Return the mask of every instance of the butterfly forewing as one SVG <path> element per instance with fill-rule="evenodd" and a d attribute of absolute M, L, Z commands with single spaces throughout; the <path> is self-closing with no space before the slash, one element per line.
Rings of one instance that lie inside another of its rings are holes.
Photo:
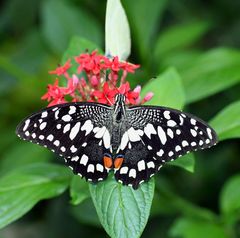
<path fill-rule="evenodd" d="M 144 107 L 133 107 L 126 110 L 128 122 L 127 130 L 123 136 L 119 148 L 117 156 L 124 156 L 124 161 L 121 168 L 115 172 L 116 180 L 120 181 L 124 184 L 131 185 L 136 189 L 140 183 L 146 181 L 158 171 L 164 163 L 175 159 L 189 152 L 210 147 L 217 142 L 217 136 L 213 129 L 200 119 L 192 115 L 168 108 L 160 107 L 142 106 Z"/>
<path fill-rule="evenodd" d="M 89 103 L 69 103 L 50 107 L 32 115 L 19 124 L 16 133 L 22 138 L 41 145 L 50 149 L 59 155 L 64 157 L 66 162 L 73 171 L 88 180 L 94 182 L 102 180 L 107 177 L 107 171 L 103 165 L 103 157 L 105 153 L 111 154 L 109 141 L 111 140 L 109 132 L 107 128 L 110 123 L 112 113 L 112 109 L 109 107 L 101 104 Z"/>

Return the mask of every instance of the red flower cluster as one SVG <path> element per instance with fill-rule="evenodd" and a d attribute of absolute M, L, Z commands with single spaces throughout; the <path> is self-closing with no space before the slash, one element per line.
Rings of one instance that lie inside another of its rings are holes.
<path fill-rule="evenodd" d="M 67 81 L 67 86 L 63 87 L 59 86 L 59 81 L 58 77 L 53 85 L 48 85 L 48 90 L 46 94 L 41 97 L 51 103 L 47 106 L 51 106 L 67 102 L 66 98 L 70 98 L 71 102 L 86 101 L 97 102 L 112 105 L 114 102 L 115 94 L 120 93 L 126 95 L 126 103 L 132 105 L 138 105 L 150 100 L 154 94 L 148 93 L 141 101 L 140 94 L 141 88 L 139 85 L 132 91 L 129 84 L 126 79 L 128 73 L 134 73 L 139 66 L 127 62 L 119 61 L 118 56 L 111 59 L 103 55 L 97 53 L 97 51 L 93 51 L 92 53 L 86 53 L 75 57 L 75 61 L 78 65 L 77 73 L 69 76 L 68 70 L 72 67 L 71 60 L 68 60 L 65 64 L 48 73 L 64 77 Z"/>

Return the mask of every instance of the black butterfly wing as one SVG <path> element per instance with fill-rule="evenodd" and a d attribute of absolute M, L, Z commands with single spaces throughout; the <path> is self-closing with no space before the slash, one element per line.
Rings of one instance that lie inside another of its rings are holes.
<path fill-rule="evenodd" d="M 141 182 L 146 181 L 158 171 L 165 162 L 171 161 L 187 153 L 201 149 L 208 148 L 217 143 L 217 137 L 215 131 L 202 120 L 190 114 L 164 107 L 144 106 L 130 107 L 126 112 L 127 118 L 127 131 L 123 134 L 119 148 L 116 157 L 123 156 L 124 160 L 120 169 L 115 171 L 115 176 L 116 180 L 128 185 L 133 186 L 133 188 L 137 188 Z"/>
<path fill-rule="evenodd" d="M 104 179 L 107 177 L 108 173 L 103 163 L 103 157 L 105 153 L 111 154 L 111 144 L 110 146 L 111 137 L 108 129 L 111 122 L 112 109 L 105 105 L 94 103 L 69 103 L 55 106 L 44 109 L 32 115 L 21 122 L 18 126 L 16 130 L 17 135 L 21 138 L 46 147 L 60 156 L 64 157 L 65 161 L 73 171 L 73 172 L 90 181 L 96 182 Z"/>

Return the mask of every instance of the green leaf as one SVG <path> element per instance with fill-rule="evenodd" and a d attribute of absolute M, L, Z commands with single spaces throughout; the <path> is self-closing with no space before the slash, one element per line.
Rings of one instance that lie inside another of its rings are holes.
<path fill-rule="evenodd" d="M 99 53 L 102 53 L 102 50 L 94 43 L 90 41 L 80 37 L 74 36 L 76 37 L 72 37 L 72 38 L 69 45 L 67 49 L 64 53 L 61 61 L 63 65 L 68 59 L 71 59 L 72 68 L 68 71 L 73 74 L 76 74 L 78 65 L 75 61 L 74 58 L 75 57 L 82 53 L 85 53 L 86 51 L 91 52 L 95 50 L 98 50 Z"/>
<path fill-rule="evenodd" d="M 105 54 L 108 55 L 113 56 L 117 56 L 122 60 L 126 60 L 130 54 L 131 50 L 131 46 L 130 31 L 128 21 L 124 10 L 121 4 L 120 0 L 108 0 L 107 3 L 106 17 L 105 28 Z"/>
<path fill-rule="evenodd" d="M 39 201 L 43 199 L 47 199 L 52 197 L 57 196 L 64 192 L 67 187 L 69 183 L 70 174 L 66 168 L 61 166 L 53 165 L 49 163 L 40 163 L 38 164 L 28 165 L 24 167 L 15 170 L 6 175 L 0 179 L 0 228 L 4 227 L 22 216 L 27 212 Z"/>
<path fill-rule="evenodd" d="M 90 197 L 89 189 L 88 184 L 84 179 L 82 179 L 78 176 L 73 176 L 71 181 L 70 188 L 71 204 L 76 205 L 80 204 L 82 202 L 87 198 Z"/>
<path fill-rule="evenodd" d="M 121 184 L 116 182 L 112 176 L 109 176 L 108 180 L 105 181 L 96 185 L 89 185 L 91 195 L 99 217 L 101 223 L 108 234 L 113 238 L 136 238 L 140 236 L 147 222 L 149 215 L 154 192 L 154 180 L 152 179 L 148 182 L 143 184 L 136 190 L 134 190 L 130 187 L 121 185 Z"/>
<path fill-rule="evenodd" d="M 153 92 L 154 94 L 153 98 L 151 100 L 148 104 L 151 105 L 158 105 L 181 109 L 183 108 L 185 100 L 185 97 L 183 88 L 180 76 L 174 68 L 170 68 L 156 78 L 153 79 L 148 82 L 143 88 L 141 93 L 143 97 L 147 92 Z"/>
<path fill-rule="evenodd" d="M 165 55 L 169 54 L 170 53 L 176 53 L 175 51 L 186 47 L 191 45 L 202 37 L 208 31 L 210 27 L 210 23 L 208 22 L 200 21 L 202 22 L 194 22 L 186 23 L 179 25 L 173 26 L 169 28 L 164 32 L 160 33 L 160 35 L 157 41 L 154 53 L 155 53 L 156 58 L 159 59 L 159 58 L 164 59 Z"/>
<path fill-rule="evenodd" d="M 49 45 L 55 53 L 62 53 L 68 45 L 70 39 L 73 35 L 77 35 L 83 37 L 100 44 L 101 43 L 102 35 L 101 29 L 98 21 L 85 9 L 77 8 L 71 5 L 66 1 L 48 0 L 50 1 L 43 1 L 42 8 L 42 30 L 43 34 Z"/>
<path fill-rule="evenodd" d="M 177 214 L 181 213 L 183 215 L 187 217 L 206 220 L 212 221 L 216 221 L 217 217 L 212 211 L 202 207 L 199 207 L 187 200 L 186 200 L 178 195 L 171 187 L 170 181 L 166 180 L 163 176 L 156 178 L 156 193 L 159 198 L 159 204 L 161 204 L 161 207 L 157 207 L 156 204 L 156 199 L 154 205 L 156 210 L 155 213 L 162 214 Z"/>
<path fill-rule="evenodd" d="M 8 150 L 6 154 L 3 155 L 1 160 L 0 167 L 0 172 L 1 176 L 6 173 L 19 167 L 26 166 L 24 165 L 30 164 L 43 162 L 47 162 L 50 158 L 52 156 L 50 152 L 44 148 L 39 147 L 41 146 L 31 144 L 29 143 L 22 143 L 16 144 L 17 143 L 13 144 L 12 148 Z"/>
<path fill-rule="evenodd" d="M 194 238 L 203 238 L 201 237 L 208 238 L 228 238 L 228 237 L 225 233 L 224 228 L 222 225 L 204 221 L 202 220 L 196 220 L 188 218 L 181 218 L 176 220 L 176 221 L 171 228 L 169 233 L 170 237 Z"/>
<path fill-rule="evenodd" d="M 186 170 L 190 172 L 194 172 L 194 169 L 195 161 L 193 153 L 189 153 L 191 154 L 187 154 L 182 157 L 179 158 L 173 161 L 166 163 L 169 165 L 171 165 L 183 168 Z"/>
<path fill-rule="evenodd" d="M 240 215 L 240 175 L 238 175 L 231 177 L 224 185 L 224 186 L 221 192 L 220 199 L 220 205 L 222 212 L 229 215 L 233 214 L 237 212 L 239 217 Z"/>
<path fill-rule="evenodd" d="M 210 123 L 213 128 L 215 129 L 220 140 L 222 140 L 232 138 L 239 138 L 240 136 L 240 101 L 236 101 L 226 107 L 221 111 L 212 119 Z"/>
<path fill-rule="evenodd" d="M 168 0 L 155 1 L 157 0 L 138 0 L 136 5 L 136 1 L 123 1 L 123 5 L 126 6 L 125 8 L 129 19 L 131 28 L 133 32 L 134 40 L 135 44 L 137 44 L 142 60 L 149 61 L 148 55 L 151 55 L 152 51 L 149 47 L 151 47 L 151 44 L 154 39 L 155 34 L 158 30 L 162 15 L 167 5 Z M 145 15 L 149 12 L 150 14 Z"/>
<path fill-rule="evenodd" d="M 92 201 L 92 199 L 88 198 L 90 199 L 86 199 L 77 206 L 72 206 L 71 208 L 71 212 L 74 217 L 81 223 L 87 224 L 89 225 L 93 225 L 97 227 L 101 227 L 101 224 L 98 217 L 96 210 Z"/>
<path fill-rule="evenodd" d="M 192 63 L 189 67 L 185 67 L 182 71 L 180 68 L 180 74 L 183 80 L 183 84 L 185 89 L 186 95 L 186 99 L 188 103 L 194 102 L 201 99 L 209 96 L 226 89 L 240 82 L 240 76 L 239 72 L 240 64 L 240 51 L 224 48 L 216 48 L 204 54 L 192 61 Z"/>

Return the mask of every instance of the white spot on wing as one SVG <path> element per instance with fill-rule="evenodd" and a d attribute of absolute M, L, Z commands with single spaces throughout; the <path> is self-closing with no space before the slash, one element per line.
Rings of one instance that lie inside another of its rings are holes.
<path fill-rule="evenodd" d="M 141 139 L 139 135 L 136 130 L 132 127 L 130 129 L 129 128 L 127 132 L 128 134 L 129 140 L 132 142 L 140 141 Z"/>
<path fill-rule="evenodd" d="M 59 149 L 63 152 L 67 151 L 65 150 L 67 149 L 63 146 Z"/>
<path fill-rule="evenodd" d="M 120 147 L 121 150 L 124 150 L 127 145 L 127 144 L 129 140 L 128 141 L 128 136 L 127 132 L 125 132 L 122 137 Z"/>
<path fill-rule="evenodd" d="M 178 144 L 175 148 L 176 153 L 177 152 L 181 150 L 181 148 Z"/>
<path fill-rule="evenodd" d="M 95 169 L 93 164 L 89 164 L 87 170 L 87 172 L 95 173 L 94 172 Z"/>
<path fill-rule="evenodd" d="M 166 135 L 164 131 L 161 126 L 158 126 L 157 131 L 158 129 L 158 135 L 162 144 L 164 145 L 165 144 L 167 140 Z"/>
<path fill-rule="evenodd" d="M 176 126 L 177 125 L 175 121 L 172 120 L 168 120 L 167 122 L 167 126 L 172 127 Z"/>
<path fill-rule="evenodd" d="M 60 145 L 60 141 L 59 140 L 55 140 L 53 144 L 56 146 L 59 146 Z"/>
<path fill-rule="evenodd" d="M 100 164 L 97 164 L 96 166 L 96 170 L 102 172 L 104 171 L 104 167 Z"/>
<path fill-rule="evenodd" d="M 136 170 L 132 168 L 129 172 L 129 177 L 137 178 L 136 177 Z"/>
<path fill-rule="evenodd" d="M 148 136 L 149 139 L 151 139 L 151 134 L 157 134 L 156 130 L 155 129 L 152 124 L 148 123 L 144 129 L 144 133 Z"/>
<path fill-rule="evenodd" d="M 196 142 L 191 142 L 191 146 L 196 146 L 197 145 Z"/>
<path fill-rule="evenodd" d="M 73 126 L 70 132 L 69 137 L 72 141 L 74 138 L 75 138 L 79 131 L 80 127 L 80 122 L 77 122 L 74 126 L 74 128 Z"/>
<path fill-rule="evenodd" d="M 214 138 L 212 137 L 212 133 L 210 128 L 207 128 L 207 132 L 210 139 Z"/>
<path fill-rule="evenodd" d="M 196 137 L 197 136 L 197 132 L 193 129 L 190 130 L 190 131 L 193 137 Z"/>
<path fill-rule="evenodd" d="M 169 155 L 170 157 L 174 155 L 173 151 L 171 151 L 168 153 L 168 157 Z"/>
<path fill-rule="evenodd" d="M 46 111 L 42 112 L 41 117 L 42 118 L 43 118 L 47 117 L 48 113 L 49 112 Z"/>
<path fill-rule="evenodd" d="M 63 121 L 68 122 L 73 118 L 69 115 L 64 115 L 62 118 Z"/>
<path fill-rule="evenodd" d="M 154 165 L 153 161 L 151 161 L 147 163 L 147 167 L 150 168 L 155 168 L 155 163 Z"/>
<path fill-rule="evenodd" d="M 83 154 L 80 161 L 80 164 L 82 164 L 86 166 L 86 165 L 88 161 L 88 156 L 84 154 Z"/>
<path fill-rule="evenodd" d="M 142 160 L 138 162 L 138 170 L 140 171 L 145 170 L 145 164 L 144 160 Z"/>
<path fill-rule="evenodd" d="M 169 120 L 171 118 L 170 115 L 170 111 L 164 111 L 163 115 L 164 115 L 165 118 Z"/>
<path fill-rule="evenodd" d="M 111 143 L 110 140 L 111 138 L 108 130 L 106 129 L 105 133 L 104 134 L 103 139 L 104 145 L 106 149 L 109 149 L 111 144 L 109 143 Z"/>
<path fill-rule="evenodd" d="M 72 157 L 71 161 L 78 161 L 79 159 L 79 157 L 77 156 L 73 156 L 75 157 Z"/>
<path fill-rule="evenodd" d="M 28 128 L 30 121 L 30 119 L 27 119 L 25 122 L 25 124 L 23 128 L 23 132 L 24 131 Z"/>
<path fill-rule="evenodd" d="M 128 170 L 128 167 L 122 167 L 120 170 L 120 174 L 127 174 Z"/>
<path fill-rule="evenodd" d="M 191 117 L 190 122 L 192 125 L 196 125 L 196 120 L 192 118 Z"/>
<path fill-rule="evenodd" d="M 185 140 L 182 141 L 182 146 L 185 147 L 189 145 L 187 141 Z"/>
<path fill-rule="evenodd" d="M 76 107 L 74 106 L 70 106 L 70 109 L 68 113 L 70 114 L 74 114 L 76 111 Z"/>
<path fill-rule="evenodd" d="M 45 138 L 44 135 L 40 135 L 39 138 L 41 140 L 43 140 Z"/>
<path fill-rule="evenodd" d="M 169 128 L 168 127 L 167 132 L 168 136 L 171 138 L 175 137 L 174 136 L 173 131 Z"/>
<path fill-rule="evenodd" d="M 73 144 L 70 148 L 71 152 L 74 153 L 78 150 L 77 149 Z"/>
<path fill-rule="evenodd" d="M 48 122 L 43 122 L 44 123 L 41 123 L 39 128 L 41 129 L 39 130 L 42 130 L 46 127 L 47 123 Z"/>
<path fill-rule="evenodd" d="M 86 131 L 86 135 L 88 135 L 93 129 L 93 125 L 91 121 L 92 120 L 86 120 L 82 127 L 81 126 L 81 131 L 85 131 L 84 130 Z"/>
<path fill-rule="evenodd" d="M 29 131 L 26 131 L 25 134 L 27 136 L 31 135 L 30 134 Z"/>
<path fill-rule="evenodd" d="M 63 133 L 65 133 L 70 130 L 70 123 L 69 123 L 65 125 L 63 131 Z"/>
<path fill-rule="evenodd" d="M 164 153 L 163 149 L 160 149 L 156 154 L 161 157 Z"/>
<path fill-rule="evenodd" d="M 96 138 L 102 138 L 103 137 L 106 130 L 106 128 L 104 125 L 101 129 L 100 127 L 100 131 L 99 129 L 98 131 L 95 135 Z"/>
<path fill-rule="evenodd" d="M 86 147 L 87 145 L 87 143 L 85 141 L 82 145 L 82 147 Z"/>
<path fill-rule="evenodd" d="M 51 133 L 49 136 L 48 134 L 47 140 L 51 141 L 55 138 L 54 137 Z"/>

